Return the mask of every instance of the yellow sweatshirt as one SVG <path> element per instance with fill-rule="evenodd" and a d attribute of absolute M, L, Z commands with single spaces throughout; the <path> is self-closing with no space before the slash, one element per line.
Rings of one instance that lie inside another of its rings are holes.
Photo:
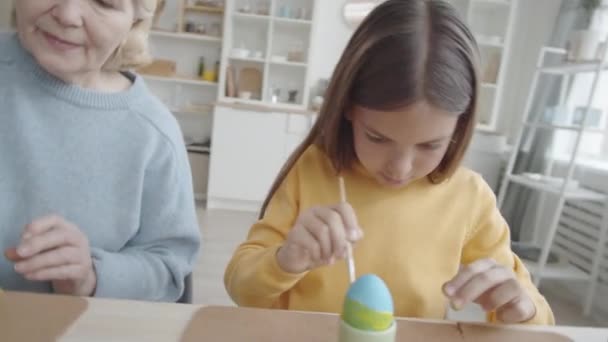
<path fill-rule="evenodd" d="M 491 258 L 513 270 L 522 285 L 526 289 L 536 305 L 536 316 L 526 323 L 554 324 L 554 317 L 548 304 L 534 286 L 524 265 L 510 249 L 510 236 L 508 227 L 496 206 L 494 194 L 480 176 L 461 167 L 450 179 L 436 186 L 424 178 L 398 190 L 381 187 L 360 165 L 344 173 L 348 201 L 353 207 L 365 236 L 353 250 L 358 276 L 373 272 L 385 281 L 393 296 L 396 316 L 441 319 L 445 318 L 448 301 L 442 292 L 442 285 L 456 275 L 461 264 L 467 264 L 482 258 Z M 248 238 L 236 251 L 226 270 L 225 277 L 226 288 L 232 299 L 240 306 L 340 313 L 349 284 L 347 266 L 344 261 L 300 274 L 285 273 L 277 263 L 276 254 L 300 213 L 313 206 L 337 204 L 340 200 L 338 180 L 328 158 L 318 147 L 311 146 L 298 161 L 272 200 L 264 217 L 251 228 Z M 494 314 L 488 314 L 488 321 L 496 321 Z"/>

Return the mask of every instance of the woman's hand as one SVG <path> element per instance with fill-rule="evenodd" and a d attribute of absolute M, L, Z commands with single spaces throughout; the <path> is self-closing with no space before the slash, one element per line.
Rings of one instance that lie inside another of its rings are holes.
<path fill-rule="evenodd" d="M 5 256 L 14 263 L 15 270 L 29 280 L 34 281 L 51 281 L 55 293 L 82 296 L 90 296 L 94 293 L 96 285 L 96 275 L 94 269 L 88 240 L 78 227 L 58 216 L 48 216 L 33 222 L 25 227 L 20 244 L 16 247 L 5 251 Z"/>

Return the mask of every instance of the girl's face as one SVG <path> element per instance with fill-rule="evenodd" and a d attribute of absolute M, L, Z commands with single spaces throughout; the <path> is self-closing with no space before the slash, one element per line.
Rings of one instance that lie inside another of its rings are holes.
<path fill-rule="evenodd" d="M 17 15 L 17 27 L 20 39 L 25 49 L 29 51 L 43 68 L 60 79 L 67 80 L 79 74 L 101 71 L 102 66 L 106 63 L 114 52 L 125 40 L 131 29 L 134 22 L 134 5 L 132 0 L 19 0 L 15 2 Z"/>
<path fill-rule="evenodd" d="M 434 107 L 424 102 L 420 102 L 413 105 L 392 111 L 378 111 L 356 106 L 352 110 L 347 117 L 352 121 L 355 152 L 359 160 L 366 170 L 372 174 L 380 184 L 394 188 L 401 188 L 416 180 L 427 176 L 436 169 L 442 160 L 451 142 L 458 119 L 458 115 Z"/>

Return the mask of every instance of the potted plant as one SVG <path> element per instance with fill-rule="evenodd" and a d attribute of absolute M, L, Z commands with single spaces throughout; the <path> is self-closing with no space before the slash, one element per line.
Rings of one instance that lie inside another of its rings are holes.
<path fill-rule="evenodd" d="M 600 48 L 605 38 L 607 32 L 604 28 L 604 21 L 605 11 L 608 7 L 604 0 L 579 0 L 578 9 L 584 10 L 584 25 L 585 29 L 575 31 L 569 43 L 569 59 L 576 61 L 584 61 L 599 60 L 599 56 Z"/>

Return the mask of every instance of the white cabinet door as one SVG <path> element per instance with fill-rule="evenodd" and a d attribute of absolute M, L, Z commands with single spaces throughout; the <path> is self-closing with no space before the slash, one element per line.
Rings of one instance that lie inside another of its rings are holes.
<path fill-rule="evenodd" d="M 313 120 L 312 116 L 297 114 L 287 114 L 287 131 L 285 145 L 285 161 L 289 158 L 293 152 L 301 143 L 305 139 L 309 132 L 312 126 Z"/>
<path fill-rule="evenodd" d="M 262 202 L 285 160 L 285 148 L 287 120 L 287 115 L 282 113 L 270 113 L 239 110 L 218 106 L 215 111 L 213 129 L 209 190 L 209 199 L 247 201 Z"/>

